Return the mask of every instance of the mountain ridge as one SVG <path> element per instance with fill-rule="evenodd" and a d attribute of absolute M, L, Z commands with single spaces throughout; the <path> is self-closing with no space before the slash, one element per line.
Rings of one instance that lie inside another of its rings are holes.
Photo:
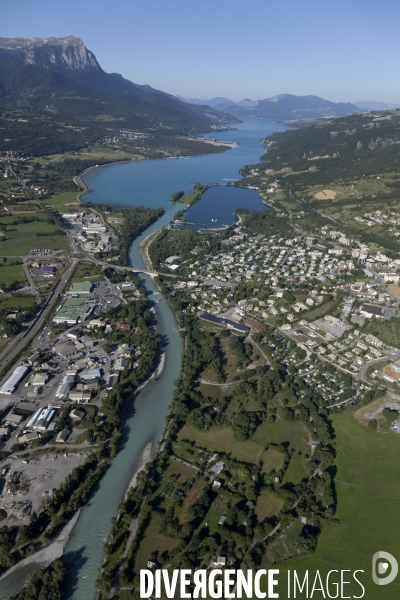
<path fill-rule="evenodd" d="M 314 95 L 302 96 L 293 95 L 293 94 L 282 93 L 269 98 L 258 100 L 252 100 L 247 97 L 243 98 L 240 102 L 236 103 L 226 98 L 218 97 L 208 100 L 203 100 L 196 98 L 185 99 L 180 97 L 177 97 L 183 101 L 200 105 L 208 105 L 230 114 L 232 114 L 239 118 L 247 118 L 251 117 L 278 120 L 316 119 L 334 116 L 344 116 L 354 113 L 359 112 L 360 108 L 356 105 L 351 103 L 335 103 Z"/>
<path fill-rule="evenodd" d="M 93 53 L 87 49 L 82 40 L 73 36 L 62 38 L 0 38 L 0 108 L 31 110 L 54 110 L 60 115 L 74 115 L 80 120 L 96 121 L 96 128 L 101 130 L 101 118 L 108 120 L 106 130 L 118 128 L 122 126 L 139 128 L 143 130 L 162 130 L 164 134 L 179 134 L 194 131 L 210 131 L 213 125 L 224 125 L 236 121 L 236 118 L 210 108 L 186 104 L 173 96 L 147 85 L 143 86 L 133 83 L 119 74 L 108 74 L 102 69 Z M 52 77 L 47 77 L 46 72 L 62 77 L 65 81 Z"/>

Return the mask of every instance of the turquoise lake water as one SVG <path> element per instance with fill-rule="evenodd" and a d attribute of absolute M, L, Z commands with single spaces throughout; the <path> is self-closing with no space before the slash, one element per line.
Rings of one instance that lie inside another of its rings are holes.
<path fill-rule="evenodd" d="M 159 294 L 156 286 L 149 277 L 143 276 L 142 280 L 150 301 L 157 300 L 154 304 L 159 331 L 165 348 L 165 367 L 159 378 L 148 385 L 141 391 L 132 406 L 131 413 L 123 430 L 123 443 L 120 451 L 93 492 L 87 506 L 83 510 L 69 540 L 64 557 L 69 566 L 66 600 L 93 600 L 95 596 L 95 582 L 102 564 L 103 546 L 110 530 L 111 519 L 116 516 L 118 507 L 131 480 L 132 475 L 140 462 L 143 450 L 150 442 L 154 451 L 162 435 L 175 381 L 179 374 L 182 347 L 175 317 L 169 305 Z M 280 125 L 269 121 L 248 121 L 239 125 L 237 130 L 208 136 L 231 141 L 237 141 L 239 146 L 224 153 L 176 160 L 147 160 L 98 168 L 88 173 L 84 178 L 86 185 L 94 191 L 83 199 L 111 204 L 140 205 L 166 208 L 166 213 L 133 242 L 130 251 L 130 261 L 132 265 L 140 268 L 144 267 L 139 248 L 141 240 L 170 221 L 182 205 L 167 202 L 172 193 L 180 189 L 191 191 L 194 182 L 222 183 L 239 178 L 239 169 L 244 165 L 258 162 L 265 148 L 258 141 L 270 132 L 283 130 Z M 6 577 L 0 583 L 0 598 L 4 599 L 20 590 L 25 578 L 32 569 L 21 569 Z M 225 195 L 231 188 L 217 187 L 207 191 L 202 200 L 187 211 L 187 219 L 194 210 L 200 211 L 196 219 L 207 219 L 211 209 L 217 211 L 216 201 L 212 194 L 214 189 Z M 263 206 L 256 192 L 238 190 L 232 192 L 241 203 L 246 200 L 246 207 L 251 208 L 253 202 Z M 225 220 L 233 216 L 234 198 L 232 205 L 224 206 Z M 228 195 L 224 201 L 229 203 Z"/>

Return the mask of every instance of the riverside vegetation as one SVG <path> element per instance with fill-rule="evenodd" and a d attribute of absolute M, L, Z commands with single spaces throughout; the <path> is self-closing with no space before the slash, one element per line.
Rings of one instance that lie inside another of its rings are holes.
<path fill-rule="evenodd" d="M 352 413 L 357 390 L 351 375 L 322 362 L 316 354 L 309 354 L 275 326 L 258 320 L 256 331 L 245 337 L 212 323 L 201 321 L 195 313 L 196 297 L 160 275 L 159 285 L 178 317 L 185 347 L 181 375 L 176 385 L 162 451 L 140 476 L 135 489 L 131 489 L 115 520 L 105 547 L 105 561 L 98 582 L 100 597 L 107 598 L 112 585 L 116 588 L 113 598 L 135 598 L 139 571 L 150 561 L 159 568 L 203 568 L 212 564 L 215 556 L 226 556 L 228 566 L 245 568 L 266 567 L 309 555 L 319 555 L 320 539 L 336 538 L 342 526 L 337 514 L 339 493 L 335 481 L 340 449 L 335 431 L 336 412 Z M 213 235 L 184 230 L 164 230 L 153 242 L 149 253 L 157 269 L 172 252 L 181 258 L 181 278 L 187 278 L 186 262 L 195 260 L 200 264 L 224 253 L 235 227 Z M 291 238 L 297 225 L 273 209 L 262 213 L 243 211 L 242 242 L 249 235 L 262 234 Z M 324 386 L 332 379 L 332 396 L 340 390 L 343 407 L 330 406 L 335 402 L 304 377 L 303 368 L 307 358 L 325 373 L 316 377 Z M 275 291 L 267 285 L 260 291 L 256 284 L 242 279 L 231 292 L 235 300 L 258 298 L 264 301 Z M 290 283 L 282 298 L 282 308 L 307 297 L 311 288 L 300 281 Z M 357 398 L 358 407 L 382 395 L 377 385 Z M 322 306 L 334 312 L 340 301 L 340 292 L 336 300 L 326 291 Z M 129 544 L 129 526 L 141 515 L 136 535 Z M 216 473 L 210 470 L 221 462 Z M 316 279 L 311 286 L 321 285 Z"/>
<path fill-rule="evenodd" d="M 0 570 L 4 571 L 54 538 L 78 509 L 86 504 L 94 485 L 100 478 L 104 470 L 118 451 L 121 434 L 120 429 L 123 423 L 125 410 L 134 398 L 138 386 L 146 380 L 154 368 L 159 345 L 158 336 L 150 331 L 151 317 L 146 298 L 143 293 L 133 302 L 111 309 L 108 314 L 112 319 L 129 326 L 126 330 L 116 331 L 107 336 L 107 343 L 128 343 L 142 346 L 143 350 L 135 370 L 130 372 L 122 371 L 118 382 L 102 401 L 100 415 L 87 416 L 84 420 L 91 451 L 83 464 L 77 467 L 69 474 L 64 482 L 43 505 L 42 510 L 37 513 L 33 512 L 28 525 L 0 527 Z M 70 406 L 60 415 L 54 435 L 70 424 L 68 415 Z M 107 272 L 111 280 L 124 281 L 126 276 L 110 267 Z M 92 333 L 97 339 L 105 336 L 103 327 Z M 47 434 L 38 440 L 41 444 L 51 441 Z M 38 589 L 35 581 L 42 577 L 36 574 L 32 589 Z M 133 278 L 137 289 L 141 289 L 139 279 Z M 50 579 L 60 573 L 58 569 L 56 575 L 50 571 Z M 37 597 L 45 597 L 43 593 Z"/>
<path fill-rule="evenodd" d="M 107 598 L 113 582 L 124 588 L 137 588 L 139 571 L 150 560 L 158 566 L 170 568 L 193 568 L 209 565 L 215 555 L 227 554 L 229 564 L 247 568 L 274 563 L 315 550 L 321 531 L 334 522 L 336 508 L 334 431 L 323 398 L 310 390 L 297 375 L 297 369 L 285 366 L 285 356 L 296 348 L 296 344 L 283 342 L 270 326 L 248 339 L 211 324 L 206 325 L 188 311 L 188 303 L 184 293 L 172 288 L 160 276 L 159 285 L 178 317 L 185 344 L 181 376 L 176 385 L 163 450 L 139 477 L 136 488 L 130 490 L 113 524 L 105 549 L 105 560 L 98 584 L 100 596 Z M 156 256 L 163 256 L 172 245 L 179 252 L 190 252 L 202 240 L 207 253 L 218 253 L 225 232 L 213 237 L 213 243 L 194 231 L 170 231 L 159 236 L 154 242 Z M 269 355 L 270 369 L 260 358 L 258 347 L 269 343 L 280 352 Z M 130 522 L 141 513 L 137 534 L 130 546 L 126 548 Z M 231 373 L 230 385 L 222 387 L 199 384 L 204 378 L 223 385 Z M 283 530 L 290 539 L 283 554 L 278 548 Z M 218 462 L 222 463 L 221 471 L 210 479 L 210 469 Z M 297 348 L 299 364 L 306 354 Z M 168 246 L 163 236 L 172 236 Z M 125 597 L 121 590 L 115 597 Z M 258 366 L 249 370 L 251 362 Z M 125 550 L 126 560 L 120 561 Z"/>

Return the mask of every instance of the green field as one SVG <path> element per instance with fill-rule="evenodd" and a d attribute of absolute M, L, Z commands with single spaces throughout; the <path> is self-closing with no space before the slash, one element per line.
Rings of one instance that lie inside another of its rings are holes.
<path fill-rule="evenodd" d="M 262 491 L 257 500 L 257 503 L 255 508 L 255 512 L 259 521 L 263 521 L 265 518 L 269 518 L 275 515 L 278 515 L 284 504 L 282 500 L 276 497 L 271 493 L 266 491 Z"/>
<path fill-rule="evenodd" d="M 43 200 L 43 204 L 50 207 L 57 207 L 57 210 L 65 211 L 67 212 L 76 210 L 76 206 L 74 207 L 67 207 L 63 208 L 62 205 L 76 202 L 76 199 L 78 192 L 65 192 L 63 193 L 56 194 L 47 199 Z"/>
<path fill-rule="evenodd" d="M 141 541 L 136 557 L 134 570 L 136 575 L 138 575 L 140 569 L 145 569 L 151 553 L 156 549 L 160 557 L 165 551 L 169 552 L 178 546 L 180 540 L 162 535 L 159 531 L 160 522 L 158 517 L 154 516 L 145 532 L 144 538 Z"/>
<path fill-rule="evenodd" d="M 14 256 L 21 256 L 27 254 L 33 249 L 42 248 L 54 250 L 69 250 L 68 238 L 64 235 L 50 235 L 38 236 L 37 233 L 49 233 L 57 231 L 57 226 L 46 222 L 47 216 L 43 214 L 43 220 L 26 223 L 20 223 L 16 225 L 7 225 L 6 239 L 2 238 L 0 242 L 0 253 L 5 255 Z M 8 223 L 3 218 L 2 222 Z"/>
<path fill-rule="evenodd" d="M 265 446 L 270 443 L 277 443 L 290 442 L 290 447 L 294 447 L 297 450 L 309 451 L 309 447 L 307 443 L 308 436 L 304 426 L 301 422 L 297 421 L 290 422 L 281 420 L 278 420 L 273 423 L 265 423 L 259 426 L 252 437 L 252 441 Z"/>
<path fill-rule="evenodd" d="M 293 455 L 290 460 L 289 465 L 284 475 L 282 483 L 291 482 L 295 484 L 299 483 L 305 476 L 308 472 L 306 473 L 304 466 L 305 459 L 297 455 Z"/>
<path fill-rule="evenodd" d="M 6 309 L 13 310 L 25 310 L 30 308 L 34 308 L 36 305 L 35 299 L 31 296 L 19 296 L 15 294 L 11 296 L 0 296 L 0 310 Z"/>
<path fill-rule="evenodd" d="M 4 266 L 0 266 L 0 285 L 4 284 L 8 285 L 15 281 L 21 282 L 25 282 L 26 280 L 25 274 L 22 265 L 6 265 Z"/>
<path fill-rule="evenodd" d="M 165 474 L 165 479 L 173 475 L 178 475 L 177 481 L 182 484 L 195 476 L 196 472 L 194 469 L 176 460 L 171 459 L 169 467 Z"/>
<path fill-rule="evenodd" d="M 303 559 L 293 559 L 281 567 L 282 589 L 286 589 L 285 584 L 287 569 L 295 569 L 300 573 L 304 573 L 306 569 L 313 573 L 318 569 L 322 575 L 331 569 L 361 569 L 366 572 L 359 577 L 366 587 L 365 600 L 397 600 L 400 593 L 400 583 L 399 578 L 389 585 L 379 589 L 379 594 L 371 578 L 371 561 L 374 553 L 381 550 L 389 552 L 400 560 L 400 540 L 397 523 L 400 500 L 400 435 L 372 432 L 358 424 L 351 416 L 333 416 L 333 423 L 336 433 L 337 458 L 336 463 L 338 471 L 335 478 L 338 503 L 336 518 L 340 520 L 340 524 L 325 528 L 320 537 L 316 553 Z M 344 589 L 347 595 L 361 596 L 361 588 L 354 584 Z M 298 598 L 305 598 L 305 595 L 299 594 Z M 315 597 L 323 598 L 319 592 Z"/>
<path fill-rule="evenodd" d="M 284 461 L 284 456 L 282 453 L 270 448 L 267 452 L 263 454 L 262 459 L 263 465 L 262 472 L 269 473 L 274 470 L 274 471 L 278 471 L 282 468 Z"/>
<path fill-rule="evenodd" d="M 93 263 L 85 263 L 87 262 L 78 264 L 71 282 L 77 282 L 92 281 L 96 280 L 98 281 L 103 279 L 103 273 L 100 266 Z"/>
<path fill-rule="evenodd" d="M 192 426 L 185 426 L 180 432 L 178 437 L 182 440 L 194 440 L 197 446 L 204 448 L 212 452 L 223 452 L 241 461 L 257 464 L 264 450 L 264 446 L 249 440 L 240 442 L 234 438 L 233 430 L 229 427 L 218 427 L 205 431 L 198 430 Z"/>
<path fill-rule="evenodd" d="M 395 317 L 389 320 L 382 320 L 378 323 L 375 319 L 366 319 L 364 325 L 362 329 L 363 332 L 378 336 L 385 343 L 392 346 L 397 346 L 400 342 L 400 319 Z"/>

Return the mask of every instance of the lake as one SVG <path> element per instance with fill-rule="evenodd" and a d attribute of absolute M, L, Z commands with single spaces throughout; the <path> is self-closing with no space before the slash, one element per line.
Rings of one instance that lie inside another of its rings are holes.
<path fill-rule="evenodd" d="M 161 297 L 155 284 L 148 276 L 141 276 L 142 283 L 155 310 L 155 316 L 165 352 L 165 365 L 162 373 L 157 380 L 150 383 L 140 392 L 131 408 L 131 413 L 122 431 L 122 442 L 121 449 L 94 490 L 87 505 L 82 511 L 68 543 L 64 556 L 69 568 L 66 584 L 66 600 L 93 600 L 95 596 L 95 582 L 103 559 L 103 546 L 110 531 L 112 518 L 116 516 L 118 508 L 135 470 L 140 463 L 144 449 L 150 445 L 155 450 L 163 432 L 175 381 L 179 374 L 182 347 L 175 317 L 167 301 Z M 94 191 L 84 196 L 84 200 L 129 206 L 142 205 L 153 207 L 163 206 L 167 212 L 132 243 L 129 256 L 131 265 L 144 268 L 139 248 L 142 239 L 171 220 L 182 205 L 168 201 L 172 193 L 178 190 L 191 191 L 194 182 L 223 183 L 230 179 L 239 179 L 238 170 L 246 164 L 257 163 L 265 148 L 258 141 L 270 132 L 283 130 L 280 125 L 269 121 L 247 121 L 237 126 L 237 130 L 217 134 L 217 138 L 238 142 L 239 146 L 223 153 L 177 160 L 147 160 L 98 168 L 89 172 L 84 178 L 86 185 Z M 199 223 L 215 217 L 224 222 L 233 217 L 232 210 L 236 201 L 248 208 L 258 205 L 261 210 L 263 205 L 256 192 L 228 187 L 217 187 L 208 190 L 201 201 L 188 209 L 186 218 L 195 213 Z M 29 569 L 18 569 L 0 582 L 0 599 L 6 598 L 21 589 Z M 219 206 L 206 200 L 215 193 L 221 198 Z M 212 215 L 206 217 L 209 211 L 212 204 Z"/>

